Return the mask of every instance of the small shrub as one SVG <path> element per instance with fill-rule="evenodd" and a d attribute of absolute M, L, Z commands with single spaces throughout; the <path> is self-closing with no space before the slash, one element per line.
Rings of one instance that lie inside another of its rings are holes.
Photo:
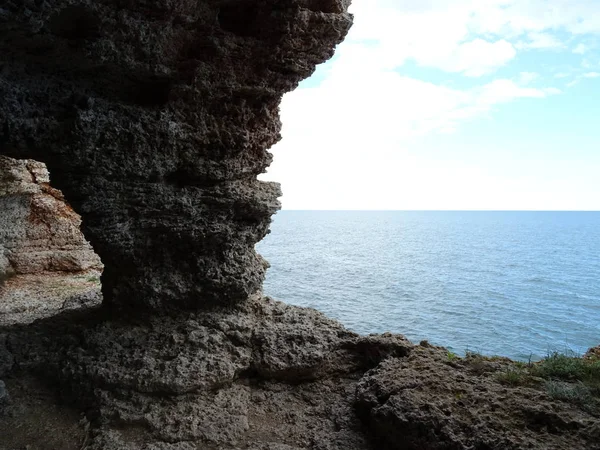
<path fill-rule="evenodd" d="M 523 370 L 528 367 L 528 363 L 527 363 L 520 361 L 515 361 L 513 362 L 516 368 Z"/>
<path fill-rule="evenodd" d="M 480 352 L 472 351 L 468 349 L 465 352 L 465 357 L 469 359 L 470 358 L 482 358 L 483 356 Z"/>
<path fill-rule="evenodd" d="M 546 358 L 535 365 L 533 369 L 538 376 L 548 379 L 567 381 L 582 381 L 595 386 L 600 386 L 600 361 L 588 360 L 578 357 L 557 353 L 553 353 Z"/>
<path fill-rule="evenodd" d="M 571 383 L 560 381 L 550 380 L 545 383 L 545 387 L 548 394 L 553 398 L 575 404 L 588 411 L 597 409 L 597 401 L 592 394 L 590 388 L 581 382 L 575 383 Z"/>
<path fill-rule="evenodd" d="M 531 378 L 530 374 L 526 371 L 518 369 L 509 368 L 504 371 L 497 374 L 497 378 L 500 383 L 511 386 L 520 386 L 529 384 L 531 382 Z"/>

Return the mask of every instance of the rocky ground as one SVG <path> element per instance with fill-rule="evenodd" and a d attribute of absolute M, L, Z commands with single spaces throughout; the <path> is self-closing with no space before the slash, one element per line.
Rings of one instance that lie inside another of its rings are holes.
<path fill-rule="evenodd" d="M 89 270 L 84 272 L 69 273 L 61 272 L 26 274 L 14 276 L 0 283 L 0 326 L 5 325 L 30 323 L 38 319 L 54 316 L 62 311 L 69 309 L 99 305 L 101 301 L 100 284 L 100 277 L 101 273 L 97 270 Z"/>
<path fill-rule="evenodd" d="M 56 314 L 26 326 L 17 324 L 0 326 L 0 377 L 5 384 L 0 417 L 0 449 L 178 449 L 267 449 L 272 450 L 331 449 L 600 449 L 600 410 L 593 390 L 589 396 L 556 396 L 541 372 L 504 358 L 469 354 L 465 359 L 422 341 L 418 346 L 397 335 L 358 336 L 314 310 L 295 307 L 258 296 L 246 305 L 197 314 L 129 322 L 102 319 L 102 309 L 85 301 L 73 303 L 82 309 L 55 309 Z M 576 390 L 581 381 L 555 381 Z M 30 322 L 33 309 L 21 313 L 22 323 Z M 590 351 L 590 365 L 599 362 Z"/>

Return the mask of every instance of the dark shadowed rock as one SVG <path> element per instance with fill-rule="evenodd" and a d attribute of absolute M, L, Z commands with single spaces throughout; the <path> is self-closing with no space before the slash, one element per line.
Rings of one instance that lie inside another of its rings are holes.
<path fill-rule="evenodd" d="M 400 336 L 360 337 L 315 310 L 290 306 L 265 298 L 254 298 L 236 308 L 159 318 L 154 316 L 140 323 L 101 320 L 97 312 L 72 311 L 23 327 L 13 327 L 6 339 L 12 361 L 11 374 L 35 373 L 47 382 L 58 383 L 64 395 L 82 408 L 93 425 L 87 443 L 89 449 L 183 448 L 187 445 L 221 449 L 260 448 L 369 449 L 370 445 L 354 412 L 355 385 L 365 370 L 374 367 L 388 355 L 410 353 L 412 345 Z M 384 348 L 365 353 L 366 345 L 371 349 Z"/>
<path fill-rule="evenodd" d="M 10 399 L 10 397 L 4 381 L 0 380 L 0 407 L 1 407 L 8 404 Z"/>
<path fill-rule="evenodd" d="M 267 149 L 280 139 L 278 109 L 281 96 L 313 72 L 315 66 L 332 56 L 335 45 L 343 39 L 351 23 L 346 0 L 192 0 L 179 2 L 114 1 L 10 1 L 0 18 L 0 153 L 17 158 L 32 158 L 46 163 L 57 186 L 82 216 L 84 233 L 104 262 L 103 289 L 105 302 L 137 314 L 142 310 L 193 310 L 210 305 L 239 303 L 260 290 L 267 264 L 254 250 L 254 244 L 267 234 L 271 216 L 278 208 L 279 185 L 255 180 L 272 161 Z"/>

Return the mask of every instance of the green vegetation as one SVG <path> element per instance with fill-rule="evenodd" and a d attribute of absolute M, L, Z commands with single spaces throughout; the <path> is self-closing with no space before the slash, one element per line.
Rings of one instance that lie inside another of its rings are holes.
<path fill-rule="evenodd" d="M 448 362 L 449 361 L 454 361 L 460 358 L 459 357 L 456 353 L 448 350 L 447 355 Z"/>
<path fill-rule="evenodd" d="M 506 385 L 513 386 L 522 386 L 534 384 L 535 380 L 531 373 L 526 369 L 518 367 L 513 368 L 508 368 L 504 371 L 498 373 L 496 376 L 499 382 Z"/>
<path fill-rule="evenodd" d="M 543 360 L 533 366 L 533 371 L 541 378 L 571 382 L 581 382 L 585 384 L 590 388 L 600 392 L 600 359 L 586 359 L 576 356 L 569 356 L 565 354 L 555 352 Z"/>
<path fill-rule="evenodd" d="M 98 276 L 88 276 L 86 279 L 86 281 L 97 284 L 100 284 L 100 277 Z"/>
<path fill-rule="evenodd" d="M 529 385 L 538 380 L 543 380 L 543 385 L 546 391 L 552 398 L 573 403 L 588 411 L 597 409 L 600 405 L 600 358 L 584 358 L 574 354 L 570 355 L 563 353 L 555 352 L 550 354 L 544 359 L 536 363 L 526 363 L 515 364 L 514 369 L 508 369 L 502 373 L 498 374 L 498 379 L 501 383 L 513 386 Z"/>
<path fill-rule="evenodd" d="M 75 276 L 76 279 L 80 279 L 90 283 L 99 284 L 101 283 L 100 275 L 96 274 L 82 274 L 84 275 L 79 275 Z"/>
<path fill-rule="evenodd" d="M 449 351 L 447 356 L 449 361 L 462 361 L 473 372 L 479 375 L 490 374 L 501 384 L 513 387 L 525 386 L 544 389 L 552 398 L 572 403 L 587 411 L 600 411 L 600 357 L 581 357 L 580 355 L 556 352 L 550 354 L 543 360 L 536 362 L 531 362 L 514 361 L 498 356 L 485 356 L 480 353 L 467 350 L 464 358 L 457 357 L 454 353 Z"/>
<path fill-rule="evenodd" d="M 582 382 L 572 383 L 551 380 L 545 382 L 545 388 L 547 392 L 552 398 L 565 401 L 576 404 L 588 411 L 596 408 L 598 400 L 594 398 L 591 389 Z"/>
<path fill-rule="evenodd" d="M 484 358 L 484 357 L 480 352 L 472 351 L 468 349 L 465 352 L 465 357 L 466 359 L 477 358 Z"/>

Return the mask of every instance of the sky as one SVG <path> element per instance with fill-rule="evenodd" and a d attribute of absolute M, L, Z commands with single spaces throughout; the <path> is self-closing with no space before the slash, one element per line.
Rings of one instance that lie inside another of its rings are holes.
<path fill-rule="evenodd" d="M 350 10 L 354 15 L 354 26 L 331 60 L 321 66 L 293 92 L 285 95 L 281 104 L 282 140 L 271 149 L 275 161 L 261 179 L 281 182 L 283 209 L 422 210 L 600 210 L 600 0 L 354 0 Z"/>

